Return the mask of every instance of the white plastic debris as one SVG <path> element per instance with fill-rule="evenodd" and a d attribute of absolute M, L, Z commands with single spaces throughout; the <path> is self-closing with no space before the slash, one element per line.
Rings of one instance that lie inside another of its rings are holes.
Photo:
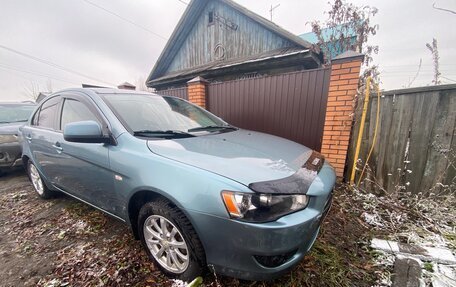
<path fill-rule="evenodd" d="M 399 246 L 397 242 L 385 240 L 378 239 L 374 238 L 371 242 L 371 247 L 375 249 L 381 250 L 390 253 L 398 253 L 399 251 Z"/>

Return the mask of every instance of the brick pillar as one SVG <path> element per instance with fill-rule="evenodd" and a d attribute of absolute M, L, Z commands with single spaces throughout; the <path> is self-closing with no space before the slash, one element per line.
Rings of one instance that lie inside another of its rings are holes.
<path fill-rule="evenodd" d="M 361 65 L 364 57 L 363 55 L 352 51 L 348 51 L 332 59 L 330 84 L 328 97 L 321 152 L 335 168 L 338 177 L 343 177 L 349 145 L 355 107 L 355 100 L 357 93 Z"/>
<path fill-rule="evenodd" d="M 206 90 L 207 81 L 203 78 L 199 76 L 187 82 L 188 100 L 193 103 L 203 108 L 206 108 L 206 104 L 207 88 Z"/>

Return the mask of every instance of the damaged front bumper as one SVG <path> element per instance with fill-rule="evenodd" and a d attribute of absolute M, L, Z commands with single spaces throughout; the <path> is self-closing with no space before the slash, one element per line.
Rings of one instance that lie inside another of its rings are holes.
<path fill-rule="evenodd" d="M 13 169 L 22 166 L 22 150 L 21 146 L 19 142 L 13 142 L 11 143 L 4 143 L 0 144 L 0 169 L 1 171 L 5 171 Z"/>

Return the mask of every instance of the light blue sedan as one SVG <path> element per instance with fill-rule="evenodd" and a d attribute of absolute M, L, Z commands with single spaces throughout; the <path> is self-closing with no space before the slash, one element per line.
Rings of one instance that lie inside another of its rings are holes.
<path fill-rule="evenodd" d="M 320 154 L 292 141 L 266 134 L 236 128 L 203 109 L 179 98 L 132 91 L 109 89 L 69 89 L 51 95 L 38 106 L 28 123 L 21 128 L 23 139 L 23 160 L 36 192 L 43 198 L 49 198 L 56 192 L 63 192 L 99 209 L 131 226 L 134 236 L 140 240 L 152 261 L 168 276 L 185 280 L 191 280 L 209 268 L 217 273 L 249 280 L 267 280 L 278 276 L 296 265 L 312 246 L 317 236 L 321 223 L 331 204 L 331 195 L 336 177 L 333 169 Z"/>

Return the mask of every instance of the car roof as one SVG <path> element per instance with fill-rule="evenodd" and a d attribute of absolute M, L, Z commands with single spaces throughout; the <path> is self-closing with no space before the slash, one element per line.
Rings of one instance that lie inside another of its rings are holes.
<path fill-rule="evenodd" d="M 108 88 L 68 88 L 70 89 L 65 89 L 52 94 L 53 95 L 64 92 L 80 92 L 80 93 L 89 95 L 89 96 L 94 94 L 99 95 L 109 94 L 110 95 L 116 94 L 120 95 L 133 94 L 139 95 L 156 96 L 167 96 L 165 95 L 160 95 L 156 93 L 153 93 L 144 91 L 128 90 L 124 89 Z"/>

